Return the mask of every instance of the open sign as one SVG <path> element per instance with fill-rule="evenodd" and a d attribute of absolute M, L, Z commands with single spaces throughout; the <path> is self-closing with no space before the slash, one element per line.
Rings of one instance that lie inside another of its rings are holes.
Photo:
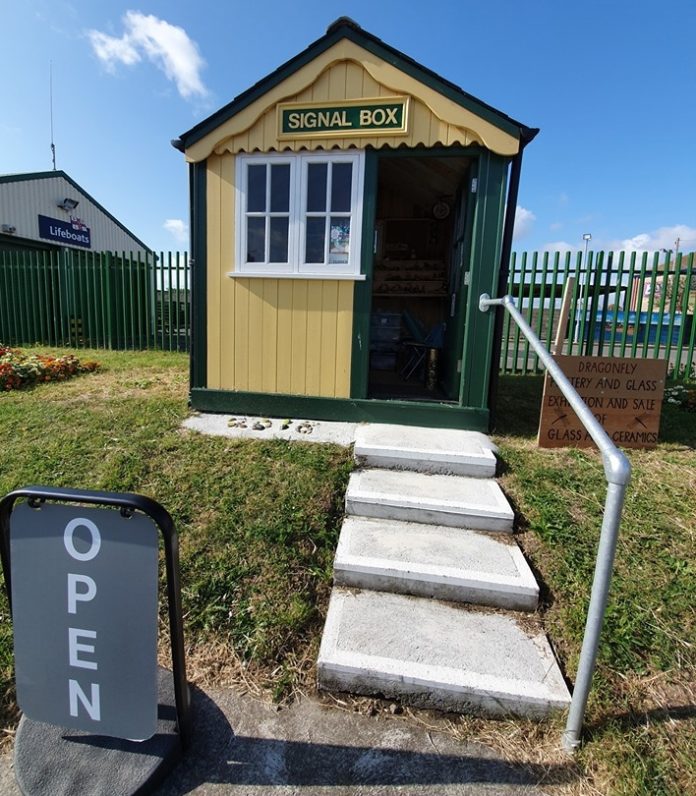
<path fill-rule="evenodd" d="M 150 518 L 137 513 L 126 517 L 116 510 L 47 504 L 34 508 L 25 503 L 17 506 L 11 516 L 10 541 L 17 700 L 22 711 L 30 719 L 97 734 L 139 740 L 150 738 L 157 729 L 157 610 L 158 552 L 157 529 Z"/>

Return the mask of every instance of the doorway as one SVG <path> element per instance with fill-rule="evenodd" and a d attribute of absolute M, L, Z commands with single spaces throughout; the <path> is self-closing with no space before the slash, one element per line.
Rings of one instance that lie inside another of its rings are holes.
<path fill-rule="evenodd" d="M 380 399 L 448 402 L 457 402 L 460 394 L 461 358 L 466 302 L 466 273 L 468 258 L 468 181 L 472 160 L 462 155 L 393 153 L 379 153 L 377 161 L 377 191 L 370 327 L 368 397 Z"/>

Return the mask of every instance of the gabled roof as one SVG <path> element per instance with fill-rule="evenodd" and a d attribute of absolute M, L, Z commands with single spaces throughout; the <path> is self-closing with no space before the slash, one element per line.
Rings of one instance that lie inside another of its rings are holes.
<path fill-rule="evenodd" d="M 11 174 L 0 175 L 0 184 L 23 182 L 47 179 L 62 178 L 78 191 L 115 224 L 143 248 L 147 251 L 152 251 L 149 247 L 135 235 L 97 201 L 83 188 L 71 178 L 68 174 L 61 170 L 53 170 L 51 171 Z"/>
<path fill-rule="evenodd" d="M 517 138 L 522 148 L 535 137 L 539 130 L 525 125 L 478 99 L 403 53 L 388 45 L 347 17 L 341 17 L 331 24 L 324 35 L 299 54 L 289 60 L 220 109 L 173 141 L 175 148 L 183 151 L 203 138 L 315 58 L 343 39 L 348 39 L 376 56 L 438 92 L 507 133 Z"/>

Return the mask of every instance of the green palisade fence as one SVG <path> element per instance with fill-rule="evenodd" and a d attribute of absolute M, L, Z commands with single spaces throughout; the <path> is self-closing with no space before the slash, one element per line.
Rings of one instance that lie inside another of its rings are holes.
<path fill-rule="evenodd" d="M 26 251 L 0 251 L 0 343 L 7 345 L 40 344 L 58 346 L 189 351 L 191 332 L 190 289 L 190 264 L 185 252 L 135 254 L 71 251 Z M 549 349 L 556 337 L 564 287 L 569 277 L 576 277 L 563 345 L 558 353 L 571 354 L 665 358 L 676 378 L 694 378 L 696 367 L 694 352 L 696 340 L 696 266 L 694 253 L 669 255 L 627 252 L 525 253 L 512 255 L 507 292 L 514 297 L 518 308 Z M 539 360 L 515 325 L 504 321 L 500 368 L 502 373 L 540 373 Z"/>
<path fill-rule="evenodd" d="M 9 346 L 39 343 L 43 345 L 119 349 L 158 349 L 188 351 L 190 346 L 190 268 L 187 254 L 178 252 L 155 255 L 151 253 L 84 252 L 75 250 L 49 251 L 0 251 L 0 342 Z"/>
<path fill-rule="evenodd" d="M 658 358 L 669 361 L 669 371 L 675 378 L 686 379 L 696 377 L 694 354 L 696 338 L 696 267 L 694 253 L 671 255 L 625 252 L 593 252 L 568 254 L 512 254 L 507 293 L 514 297 L 518 308 L 547 347 L 551 347 L 556 338 L 564 287 L 569 277 L 575 277 L 568 323 L 559 353 L 592 356 Z M 541 373 L 538 358 L 507 320 L 504 325 L 500 365 L 501 373 Z"/>

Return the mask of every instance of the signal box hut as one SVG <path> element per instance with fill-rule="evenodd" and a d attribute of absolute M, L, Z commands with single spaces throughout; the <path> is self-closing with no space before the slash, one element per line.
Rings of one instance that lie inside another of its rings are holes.
<path fill-rule="evenodd" d="M 494 314 L 477 310 L 481 293 L 497 294 L 501 264 L 509 254 L 522 150 L 537 132 L 485 104 L 343 17 L 329 27 L 327 34 L 174 142 L 190 165 L 193 296 L 192 405 L 199 410 L 305 418 L 359 420 L 480 429 L 488 428 L 490 382 L 499 354 L 494 343 Z"/>

